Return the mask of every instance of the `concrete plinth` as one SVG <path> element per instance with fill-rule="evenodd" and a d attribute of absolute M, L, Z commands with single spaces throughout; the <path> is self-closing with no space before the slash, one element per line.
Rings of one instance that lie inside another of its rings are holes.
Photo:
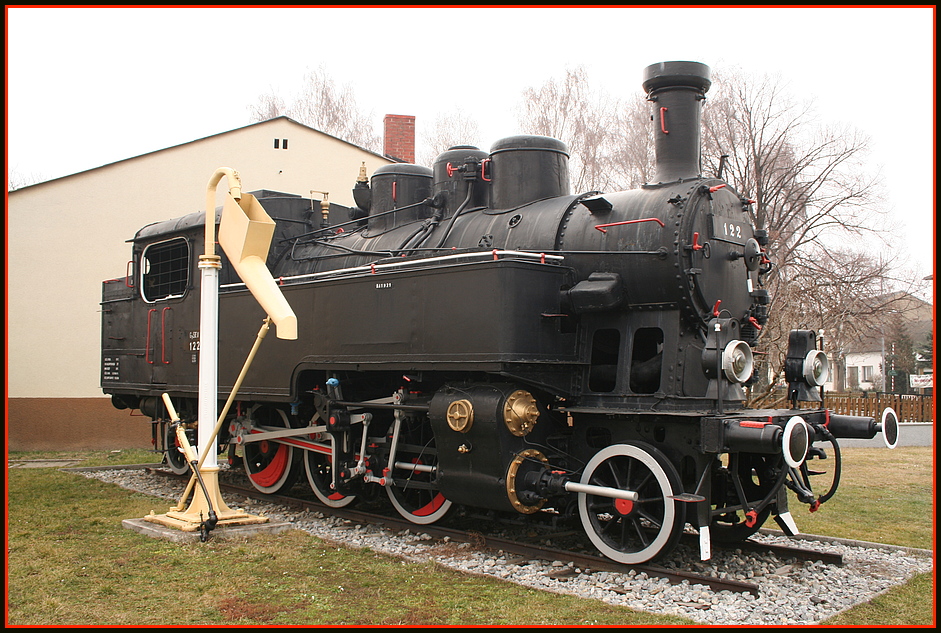
<path fill-rule="evenodd" d="M 201 541 L 199 529 L 185 530 L 154 522 L 145 518 L 138 519 L 126 519 L 121 522 L 124 527 L 154 538 L 163 538 L 174 542 L 185 543 Z M 265 523 L 230 525 L 218 525 L 209 534 L 211 539 L 244 539 L 260 534 L 272 534 L 295 528 L 292 523 L 286 522 L 267 522 Z"/>

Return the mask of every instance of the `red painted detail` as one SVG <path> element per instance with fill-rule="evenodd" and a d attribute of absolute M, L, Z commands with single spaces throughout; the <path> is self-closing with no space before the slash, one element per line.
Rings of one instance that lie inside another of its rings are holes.
<path fill-rule="evenodd" d="M 604 227 L 618 226 L 623 225 L 632 224 L 651 221 L 656 222 L 662 227 L 665 226 L 664 222 L 657 218 L 644 218 L 642 219 L 632 220 L 612 223 L 595 225 L 594 229 L 595 228 L 603 233 L 607 232 Z"/>
<path fill-rule="evenodd" d="M 492 252 L 493 256 L 493 260 L 497 260 L 498 258 L 498 252 L 495 248 Z"/>
<path fill-rule="evenodd" d="M 721 299 L 717 300 L 714 306 L 713 311 L 713 316 L 718 318 L 719 314 L 719 307 L 721 303 Z"/>
<path fill-rule="evenodd" d="M 745 523 L 747 527 L 754 527 L 757 522 L 757 514 L 755 510 L 751 510 L 746 513 L 746 518 Z"/>
<path fill-rule="evenodd" d="M 614 500 L 615 509 L 622 515 L 626 515 L 630 514 L 633 509 L 634 502 L 630 500 L 626 499 L 621 499 L 619 498 Z"/>
<path fill-rule="evenodd" d="M 698 243 L 699 237 L 699 233 L 694 231 L 693 238 L 692 247 L 691 247 L 693 251 L 697 251 L 703 249 L 703 245 Z"/>
<path fill-rule="evenodd" d="M 392 186 L 392 198 L 393 202 L 397 201 L 397 181 L 393 181 Z"/>
<path fill-rule="evenodd" d="M 755 317 L 754 317 L 749 316 L 748 320 L 752 325 L 754 327 L 758 330 L 762 330 L 762 326 L 759 323 Z"/>
<path fill-rule="evenodd" d="M 727 187 L 727 186 L 726 182 L 722 184 L 716 185 L 709 188 L 709 193 L 713 193 L 723 188 Z"/>
<path fill-rule="evenodd" d="M 763 428 L 771 422 L 751 421 L 740 421 L 739 424 L 740 427 L 751 428 Z"/>
<path fill-rule="evenodd" d="M 249 474 L 252 480 L 262 487 L 272 487 L 280 478 L 283 475 L 288 462 L 288 447 L 281 444 L 278 448 L 274 458 L 265 468 L 258 472 Z"/>
<path fill-rule="evenodd" d="M 432 514 L 440 508 L 446 500 L 443 494 L 438 493 L 431 502 L 411 513 L 415 516 L 428 516 Z"/>
<path fill-rule="evenodd" d="M 457 168 L 453 166 L 449 161 L 446 165 L 446 170 L 449 177 L 449 178 L 453 176 L 453 175 L 457 170 Z"/>
<path fill-rule="evenodd" d="M 150 364 L 154 364 L 154 361 L 150 359 L 151 335 L 151 323 L 152 315 L 157 309 L 151 309 L 148 311 L 147 322 L 147 332 L 145 346 L 145 358 L 146 362 Z"/>
<path fill-rule="evenodd" d="M 812 513 L 817 511 L 821 505 L 821 501 L 818 499 L 811 503 L 809 507 L 809 511 Z"/>
<path fill-rule="evenodd" d="M 825 411 L 825 422 L 823 426 L 827 428 L 830 422 L 830 418 L 831 412 L 828 408 Z"/>
<path fill-rule="evenodd" d="M 669 109 L 665 107 L 660 107 L 660 117 L 661 131 L 665 134 L 669 134 L 668 130 L 665 127 L 665 112 Z"/>
<path fill-rule="evenodd" d="M 486 177 L 486 167 L 489 162 L 491 162 L 491 158 L 486 158 L 481 163 L 481 179 L 487 182 L 492 182 L 492 177 L 490 178 Z"/>
<path fill-rule="evenodd" d="M 166 342 L 167 338 L 166 333 L 166 312 L 173 309 L 169 306 L 163 308 L 161 316 L 161 360 L 163 364 L 170 364 L 170 360 L 166 359 Z"/>

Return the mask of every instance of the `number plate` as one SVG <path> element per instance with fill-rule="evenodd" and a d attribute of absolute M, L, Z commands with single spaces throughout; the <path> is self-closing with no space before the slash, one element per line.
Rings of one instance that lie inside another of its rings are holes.
<path fill-rule="evenodd" d="M 713 230 L 712 239 L 719 240 L 744 245 L 751 233 L 749 223 L 733 221 L 727 218 L 712 216 Z"/>

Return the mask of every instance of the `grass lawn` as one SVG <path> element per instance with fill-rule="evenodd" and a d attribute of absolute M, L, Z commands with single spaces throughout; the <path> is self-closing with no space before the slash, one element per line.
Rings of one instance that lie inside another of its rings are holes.
<path fill-rule="evenodd" d="M 447 626 L 560 626 L 599 625 L 632 626 L 695 625 L 683 617 L 636 612 L 597 601 L 548 593 L 491 578 L 462 574 L 432 563 L 411 563 L 372 551 L 337 547 L 299 530 L 255 537 L 245 542 L 221 540 L 198 544 L 178 544 L 146 538 L 122 527 L 120 520 L 162 511 L 167 502 L 54 468 L 12 468 L 7 470 L 7 534 L 8 626 L 164 626 L 181 625 L 238 626 L 278 625 Z M 812 516 L 798 503 L 791 505 L 800 531 L 923 548 L 933 548 L 933 456 L 931 450 L 913 447 L 894 450 L 855 448 L 845 452 L 846 463 L 840 492 Z M 931 625 L 934 617 L 934 584 L 931 574 L 923 574 L 868 603 L 855 607 L 823 624 L 843 626 Z M 10 459 L 82 459 L 82 466 L 154 462 L 154 454 L 143 451 L 10 454 Z"/>

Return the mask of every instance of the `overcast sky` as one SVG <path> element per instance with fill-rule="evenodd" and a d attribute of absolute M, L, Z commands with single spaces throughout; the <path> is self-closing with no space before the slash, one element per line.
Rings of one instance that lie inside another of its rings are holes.
<path fill-rule="evenodd" d="M 851 125 L 871 138 L 871 168 L 885 177 L 886 204 L 903 220 L 900 245 L 923 276 L 934 271 L 935 12 L 934 8 L 564 8 L 7 8 L 7 165 L 20 179 L 51 179 L 249 124 L 249 109 L 262 93 L 274 91 L 288 99 L 297 91 L 306 71 L 322 64 L 338 85 L 351 84 L 361 109 L 374 115 L 378 132 L 385 114 L 415 114 L 419 137 L 438 114 L 459 108 L 477 120 L 483 133 L 482 148 L 518 132 L 514 112 L 522 91 L 579 65 L 586 66 L 592 85 L 622 99 L 640 93 L 643 69 L 651 63 L 674 60 L 700 61 L 719 71 L 731 69 L 780 77 L 795 98 L 813 100 L 821 124 Z"/>

